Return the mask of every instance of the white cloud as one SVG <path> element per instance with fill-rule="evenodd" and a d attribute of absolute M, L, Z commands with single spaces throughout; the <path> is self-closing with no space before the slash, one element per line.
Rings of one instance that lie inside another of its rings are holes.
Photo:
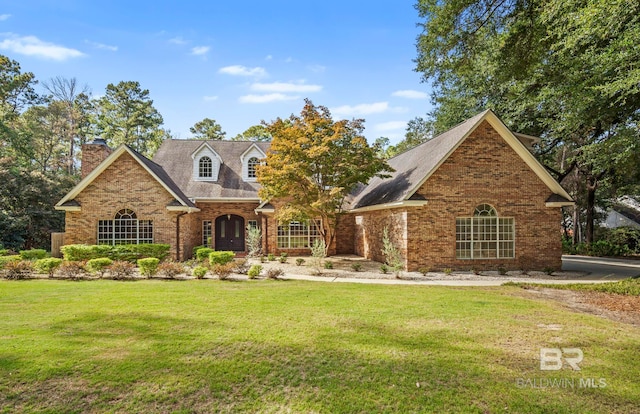
<path fill-rule="evenodd" d="M 262 103 L 266 103 L 280 101 L 296 100 L 300 98 L 297 96 L 287 95 L 280 93 L 271 93 L 273 94 L 255 95 L 253 94 L 242 96 L 238 99 L 242 103 L 255 103 L 257 104 Z"/>
<path fill-rule="evenodd" d="M 204 55 L 209 52 L 210 48 L 209 46 L 196 46 L 191 49 L 191 54 L 194 55 L 199 56 Z"/>
<path fill-rule="evenodd" d="M 385 112 L 390 109 L 388 102 L 375 102 L 377 103 L 365 104 L 360 104 L 352 106 L 350 105 L 345 105 L 333 108 L 331 108 L 331 113 L 335 115 L 346 116 L 351 116 L 366 115 Z"/>
<path fill-rule="evenodd" d="M 0 50 L 6 50 L 11 52 L 28 56 L 33 56 L 41 58 L 62 61 L 72 58 L 84 56 L 84 54 L 78 50 L 43 41 L 34 36 L 21 36 L 11 33 L 2 33 L 0 36 L 4 37 L 4 40 L 0 41 Z"/>
<path fill-rule="evenodd" d="M 220 68 L 218 72 L 221 73 L 236 76 L 248 76 L 261 77 L 267 74 L 264 68 L 260 67 L 249 68 L 241 65 L 231 65 L 233 66 L 228 66 Z"/>
<path fill-rule="evenodd" d="M 0 21 L 4 21 L 8 19 L 13 15 L 10 14 L 1 14 L 0 17 Z"/>
<path fill-rule="evenodd" d="M 312 65 L 309 65 L 308 68 L 311 71 L 315 73 L 321 73 L 325 72 L 326 68 L 327 67 L 322 65 L 316 64 Z"/>
<path fill-rule="evenodd" d="M 253 83 L 250 87 L 251 90 L 261 92 L 268 92 L 291 93 L 301 93 L 318 92 L 322 90 L 322 85 L 304 84 L 304 82 L 296 83 L 274 82 L 272 83 Z"/>
<path fill-rule="evenodd" d="M 115 52 L 119 50 L 117 46 L 113 46 L 100 43 L 87 40 L 85 40 L 85 43 L 97 49 L 99 49 L 111 51 Z"/>
<path fill-rule="evenodd" d="M 426 99 L 428 98 L 428 94 L 424 92 L 413 90 L 399 90 L 392 93 L 392 96 L 405 98 L 410 99 Z"/>
<path fill-rule="evenodd" d="M 188 42 L 181 37 L 179 35 L 178 37 L 172 38 L 168 40 L 169 43 L 179 45 L 183 45 L 187 43 Z"/>
<path fill-rule="evenodd" d="M 218 99 L 218 96 L 205 96 L 204 95 L 203 100 L 208 101 L 214 101 Z"/>
<path fill-rule="evenodd" d="M 393 131 L 403 129 L 405 129 L 407 125 L 407 121 L 388 121 L 390 122 L 379 123 L 374 126 L 374 128 L 378 131 Z"/>

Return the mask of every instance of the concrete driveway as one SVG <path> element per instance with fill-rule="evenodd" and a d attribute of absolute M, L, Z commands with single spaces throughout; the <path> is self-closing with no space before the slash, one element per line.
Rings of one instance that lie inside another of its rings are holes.
<path fill-rule="evenodd" d="M 563 264 L 562 271 L 581 272 L 587 273 L 582 279 L 587 280 L 617 280 L 636 276 L 640 275 L 640 260 L 629 260 L 595 257 L 571 255 L 566 255 L 562 257 Z"/>

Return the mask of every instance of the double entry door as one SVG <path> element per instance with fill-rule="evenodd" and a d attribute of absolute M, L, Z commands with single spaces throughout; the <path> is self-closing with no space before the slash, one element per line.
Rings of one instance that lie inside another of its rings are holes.
<path fill-rule="evenodd" d="M 235 215 L 230 214 L 219 216 L 215 221 L 215 249 L 218 251 L 224 250 L 228 251 L 243 252 L 245 249 L 245 227 L 244 220 L 242 217 Z"/>

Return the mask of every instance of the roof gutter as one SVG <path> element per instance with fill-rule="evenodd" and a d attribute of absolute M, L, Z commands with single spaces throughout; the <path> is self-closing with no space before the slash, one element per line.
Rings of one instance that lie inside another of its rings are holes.
<path fill-rule="evenodd" d="M 423 206 L 427 204 L 427 200 L 405 200 L 403 201 L 395 202 L 376 205 L 368 206 L 349 210 L 346 212 L 352 213 L 356 213 L 373 211 L 393 208 L 412 207 L 419 207 Z"/>

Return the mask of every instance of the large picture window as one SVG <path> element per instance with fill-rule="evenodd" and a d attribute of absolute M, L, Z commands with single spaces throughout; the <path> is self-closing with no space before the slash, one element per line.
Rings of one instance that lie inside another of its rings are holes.
<path fill-rule="evenodd" d="M 153 243 L 153 220 L 138 220 L 135 212 L 129 209 L 122 209 L 116 213 L 113 220 L 99 220 L 97 240 L 98 244 L 109 244 L 113 245 L 122 244 L 130 244 Z"/>
<path fill-rule="evenodd" d="M 277 247 L 280 249 L 304 249 L 309 248 L 313 245 L 314 241 L 323 237 L 320 232 L 321 220 L 311 220 L 309 221 L 293 221 L 286 225 L 279 225 L 277 233 Z"/>
<path fill-rule="evenodd" d="M 515 258 L 515 233 L 514 218 L 498 217 L 496 210 L 488 204 L 482 204 L 476 208 L 472 217 L 456 218 L 456 259 L 490 259 Z"/>

